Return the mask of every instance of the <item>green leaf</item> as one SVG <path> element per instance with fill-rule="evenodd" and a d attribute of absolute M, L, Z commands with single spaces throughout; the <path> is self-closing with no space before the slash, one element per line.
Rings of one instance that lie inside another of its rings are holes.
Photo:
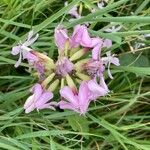
<path fill-rule="evenodd" d="M 74 114 L 76 115 L 68 116 L 67 118 L 70 125 L 74 131 L 84 132 L 88 132 L 89 130 L 89 124 L 86 118 L 82 116 L 77 115 L 79 114 Z"/>
<path fill-rule="evenodd" d="M 135 53 L 134 55 L 132 54 L 124 54 L 126 55 L 121 55 L 119 58 L 121 66 L 128 66 L 128 65 L 136 67 L 149 67 L 149 60 L 146 56 L 142 55 L 138 58 L 136 57 L 138 57 Z"/>
<path fill-rule="evenodd" d="M 116 68 L 119 70 L 120 70 L 134 73 L 140 75 L 150 75 L 150 67 L 132 67 L 124 66 L 120 66 Z"/>

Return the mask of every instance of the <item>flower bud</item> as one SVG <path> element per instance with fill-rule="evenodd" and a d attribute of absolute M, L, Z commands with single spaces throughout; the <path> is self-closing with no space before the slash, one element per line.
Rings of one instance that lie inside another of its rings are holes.
<path fill-rule="evenodd" d="M 69 41 L 68 39 L 65 43 L 65 56 L 68 56 L 68 51 L 70 46 Z"/>
<path fill-rule="evenodd" d="M 84 49 L 82 49 L 80 50 L 75 53 L 70 57 L 70 61 L 73 61 L 78 59 L 82 57 L 86 52 L 86 50 Z"/>
<path fill-rule="evenodd" d="M 67 85 L 68 83 L 69 87 L 70 87 L 74 90 L 76 91 L 77 89 L 75 84 L 71 77 L 70 77 L 68 73 L 66 76 Z"/>
<path fill-rule="evenodd" d="M 61 90 L 65 85 L 65 79 L 63 77 L 61 80 Z"/>
<path fill-rule="evenodd" d="M 79 77 L 81 80 L 86 81 L 87 81 L 91 79 L 90 77 L 82 73 L 77 72 L 76 74 L 78 78 Z"/>
<path fill-rule="evenodd" d="M 88 59 L 83 59 L 79 61 L 74 65 L 76 71 L 77 69 L 78 72 L 83 70 L 85 68 L 81 67 L 90 60 Z"/>
<path fill-rule="evenodd" d="M 57 79 L 49 86 L 48 90 L 53 92 L 58 86 L 59 84 L 59 80 Z"/>
<path fill-rule="evenodd" d="M 42 86 L 46 87 L 52 80 L 54 78 L 55 74 L 56 73 L 54 73 L 50 74 L 42 83 Z"/>

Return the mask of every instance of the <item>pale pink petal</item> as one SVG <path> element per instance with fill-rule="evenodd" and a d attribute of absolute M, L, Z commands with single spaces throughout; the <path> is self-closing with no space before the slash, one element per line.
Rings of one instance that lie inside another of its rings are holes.
<path fill-rule="evenodd" d="M 82 105 L 86 104 L 84 103 L 88 101 L 88 98 L 89 90 L 86 82 L 82 81 L 80 86 L 79 89 L 79 95 L 78 93 L 79 99 L 79 103 Z"/>
<path fill-rule="evenodd" d="M 75 107 L 73 107 L 75 106 L 70 103 L 62 100 L 59 102 L 59 107 L 62 109 L 67 109 L 75 111 L 77 111 Z"/>
<path fill-rule="evenodd" d="M 119 60 L 118 58 L 114 57 L 111 59 L 111 63 L 117 66 L 119 66 L 120 65 Z"/>
<path fill-rule="evenodd" d="M 95 38 L 91 38 L 92 42 L 91 47 L 95 47 L 98 43 L 99 44 L 101 48 L 103 44 L 103 40 L 97 37 Z"/>
<path fill-rule="evenodd" d="M 60 90 L 60 95 L 68 101 L 74 105 L 77 105 L 78 104 L 78 100 L 75 96 L 70 87 L 65 86 L 65 87 Z"/>
<path fill-rule="evenodd" d="M 113 77 L 111 73 L 110 68 L 108 68 L 108 75 L 112 80 L 113 78 Z"/>
<path fill-rule="evenodd" d="M 53 98 L 53 93 L 49 92 L 44 92 L 39 98 L 36 102 L 35 105 L 38 109 L 39 108 L 46 104 L 47 102 Z"/>
<path fill-rule="evenodd" d="M 22 56 L 21 51 L 19 57 L 19 58 L 15 65 L 14 65 L 16 68 L 20 65 L 22 60 Z"/>
<path fill-rule="evenodd" d="M 29 106 L 29 107 L 25 109 L 25 113 L 29 113 L 35 109 L 35 107 L 34 102 L 33 104 Z"/>
<path fill-rule="evenodd" d="M 81 39 L 80 44 L 85 47 L 91 47 L 92 43 L 92 39 L 90 37 L 88 33 L 87 27 L 85 26 L 83 26 L 82 29 L 82 35 Z"/>
<path fill-rule="evenodd" d="M 94 94 L 98 95 L 99 96 L 105 96 L 106 95 L 108 91 L 106 89 L 99 85 L 98 84 L 96 81 L 92 80 L 91 79 L 88 83 L 88 87 L 90 91 Z"/>
<path fill-rule="evenodd" d="M 21 47 L 19 46 L 14 46 L 12 49 L 11 53 L 12 55 L 16 55 L 19 54 L 19 53 L 21 49 Z"/>
<path fill-rule="evenodd" d="M 26 52 L 28 53 L 24 54 L 24 59 L 27 59 L 30 65 L 32 65 L 36 62 L 38 62 L 39 58 L 35 55 L 30 52 Z"/>
<path fill-rule="evenodd" d="M 101 53 L 101 49 L 103 44 L 103 40 L 99 38 L 92 38 L 92 42 L 91 47 L 93 47 L 92 52 L 92 58 L 95 60 L 99 60 L 100 55 Z"/>
<path fill-rule="evenodd" d="M 37 110 L 46 109 L 46 108 L 54 110 L 56 109 L 54 107 L 49 104 L 51 103 L 47 103 L 39 106 L 36 106 Z"/>
<path fill-rule="evenodd" d="M 30 31 L 28 35 L 28 37 L 27 41 L 26 41 L 22 44 L 27 47 L 34 43 L 38 38 L 39 36 L 39 34 L 34 35 L 33 32 L 34 31 Z"/>
<path fill-rule="evenodd" d="M 59 49 L 64 49 L 65 48 L 65 44 L 66 42 L 69 38 L 67 34 L 67 30 L 62 27 L 64 26 L 60 26 L 59 24 L 59 26 L 55 28 L 55 34 L 54 35 L 55 39 L 55 43 Z"/>
<path fill-rule="evenodd" d="M 101 49 L 100 45 L 99 44 L 93 48 L 92 51 L 92 59 L 97 60 L 99 60 Z"/>
<path fill-rule="evenodd" d="M 81 40 L 82 32 L 83 32 L 82 29 L 81 25 L 77 25 L 74 27 L 74 31 L 70 40 L 71 44 L 71 47 L 75 47 L 79 46 L 79 44 Z"/>
<path fill-rule="evenodd" d="M 43 92 L 43 90 L 42 86 L 38 83 L 37 84 L 36 83 L 32 89 L 32 93 L 34 93 L 34 96 L 35 102 L 40 98 Z"/>
<path fill-rule="evenodd" d="M 34 34 L 33 30 L 32 30 L 30 31 L 29 32 L 27 38 L 27 40 L 31 39 Z"/>
<path fill-rule="evenodd" d="M 87 83 L 83 81 L 80 86 L 79 91 L 79 96 L 78 94 L 79 98 L 79 102 L 80 112 L 81 114 L 85 114 L 86 113 L 90 102 L 89 97 L 89 89 Z"/>
<path fill-rule="evenodd" d="M 25 103 L 24 105 L 24 109 L 26 109 L 31 106 L 34 102 L 34 95 L 32 95 L 29 97 L 28 98 Z"/>
<path fill-rule="evenodd" d="M 106 39 L 105 41 L 104 39 L 103 46 L 104 47 L 110 48 L 112 45 L 112 41 L 108 39 Z"/>
<path fill-rule="evenodd" d="M 101 76 L 100 79 L 100 86 L 104 88 L 108 94 L 109 91 L 108 86 L 106 84 L 103 76 Z"/>

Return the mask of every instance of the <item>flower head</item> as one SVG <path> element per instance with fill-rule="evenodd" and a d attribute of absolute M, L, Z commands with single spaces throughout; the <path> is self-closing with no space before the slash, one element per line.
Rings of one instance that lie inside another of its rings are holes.
<path fill-rule="evenodd" d="M 56 105 L 56 102 L 49 102 L 53 97 L 53 93 L 49 91 L 47 91 L 44 89 L 43 88 L 40 84 L 36 83 L 38 84 L 36 84 L 32 87 L 31 92 L 34 94 L 30 96 L 26 101 L 24 105 L 25 113 L 28 113 L 34 110 L 35 109 L 39 110 L 42 109 L 49 108 L 55 110 L 54 106 Z"/>

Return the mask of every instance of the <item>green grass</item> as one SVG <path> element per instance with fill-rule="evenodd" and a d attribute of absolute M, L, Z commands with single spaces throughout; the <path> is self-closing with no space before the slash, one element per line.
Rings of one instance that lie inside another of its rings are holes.
<path fill-rule="evenodd" d="M 109 5 L 103 9 L 98 9 L 94 3 L 98 0 L 74 0 L 65 8 L 62 0 L 1 0 L 0 3 L 0 149 L 15 150 L 75 150 L 106 150 L 110 149 L 115 150 L 150 150 L 150 105 L 149 101 L 150 95 L 150 43 L 148 39 L 142 39 L 142 34 L 150 33 L 150 10 L 148 6 L 150 2 L 149 0 L 109 0 Z M 102 97 L 90 106 L 89 112 L 84 117 L 70 111 L 59 112 L 59 111 L 44 110 L 39 112 L 35 111 L 29 114 L 24 114 L 23 105 L 26 99 L 29 95 L 29 89 L 35 82 L 36 79 L 27 72 L 28 66 L 26 63 L 22 63 L 20 68 L 15 69 L 14 65 L 16 61 L 16 57 L 12 57 L 10 53 L 12 46 L 16 44 L 19 40 L 23 40 L 29 31 L 32 29 L 40 34 L 40 37 L 33 48 L 41 52 L 47 52 L 50 57 L 55 58 L 57 49 L 54 42 L 54 28 L 61 22 L 71 31 L 75 25 L 87 22 L 91 23 L 89 31 L 91 34 L 113 40 L 112 52 L 117 53 L 120 60 L 121 66 L 117 67 L 112 67 L 112 72 L 114 77 L 113 81 L 107 78 L 107 82 L 111 91 L 108 97 Z M 70 22 L 67 21 L 71 18 L 67 13 L 74 5 L 81 5 L 84 15 L 81 19 Z M 123 26 L 120 32 L 114 33 L 104 33 L 104 28 L 111 26 L 109 22 L 114 22 Z M 142 42 L 146 45 L 132 52 L 132 48 L 135 42 Z M 93 14 L 86 8 L 95 8 L 97 11 Z"/>

